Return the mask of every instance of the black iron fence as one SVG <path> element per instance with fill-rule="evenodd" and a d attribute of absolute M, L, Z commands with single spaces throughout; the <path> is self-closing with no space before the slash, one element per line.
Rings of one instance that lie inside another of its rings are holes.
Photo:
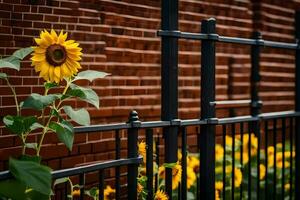
<path fill-rule="evenodd" d="M 131 112 L 127 123 L 81 127 L 76 128 L 76 134 L 97 132 L 114 131 L 115 137 L 115 160 L 108 161 L 66 169 L 59 170 L 53 172 L 53 179 L 72 176 L 78 176 L 81 187 L 80 199 L 84 199 L 85 174 L 92 172 L 97 172 L 98 176 L 99 199 L 104 199 L 104 174 L 107 169 L 114 168 L 116 199 L 121 199 L 121 167 L 127 166 L 126 194 L 125 199 L 137 199 L 137 186 L 138 168 L 142 161 L 142 157 L 138 155 L 138 135 L 142 129 L 146 134 L 147 153 L 146 160 L 146 168 L 148 199 L 152 199 L 158 186 L 157 179 L 153 170 L 153 142 L 156 140 L 156 146 L 159 146 L 159 141 L 154 138 L 153 130 L 159 128 L 163 130 L 164 148 L 164 163 L 177 163 L 177 152 L 180 145 L 182 154 L 181 162 L 182 172 L 180 187 L 177 191 L 177 199 L 188 200 L 187 181 L 187 128 L 191 126 L 200 127 L 197 133 L 197 151 L 200 156 L 200 170 L 196 180 L 197 188 L 195 199 L 211 200 L 216 198 L 215 185 L 217 178 L 223 185 L 222 189 L 218 195 L 223 199 L 300 199 L 300 70 L 300 48 L 299 44 L 300 32 L 300 13 L 296 12 L 296 43 L 289 43 L 275 42 L 263 40 L 259 32 L 255 32 L 252 39 L 227 37 L 218 35 L 215 29 L 216 23 L 215 19 L 202 20 L 202 33 L 190 33 L 178 31 L 178 2 L 167 0 L 162 2 L 162 30 L 158 31 L 158 35 L 162 37 L 162 110 L 161 121 L 155 121 L 143 122 L 139 121 L 138 115 L 135 111 Z M 295 111 L 290 111 L 261 114 L 261 102 L 258 95 L 258 84 L 260 80 L 259 69 L 260 47 L 282 48 L 295 51 L 296 67 L 295 98 Z M 231 102 L 215 100 L 215 62 L 216 58 L 215 47 L 215 42 L 221 42 L 251 45 L 251 100 L 238 100 Z M 178 119 L 178 39 L 201 40 L 201 119 L 182 120 Z M 215 105 L 227 103 L 248 103 L 251 108 L 251 115 L 216 119 Z M 172 168 L 166 168 L 165 179 L 165 191 L 172 200 Z M 121 129 L 127 131 L 127 158 L 121 158 L 121 150 L 120 133 Z M 239 187 L 235 188 L 235 179 L 238 172 L 234 168 L 239 168 L 242 174 L 246 174 Z M 216 164 L 216 145 L 221 145 L 223 149 L 222 161 Z M 252 156 L 252 140 L 257 140 L 255 160 L 248 158 Z M 7 179 L 12 177 L 8 171 L 0 172 L 0 180 Z M 279 169 L 276 160 L 278 151 L 282 152 L 282 165 Z M 261 164 L 265 166 L 264 174 L 268 175 L 264 180 L 260 180 Z M 216 139 L 216 128 L 221 130 L 220 140 Z M 217 167 L 221 167 L 221 177 L 216 177 L 216 171 Z M 159 164 L 159 147 L 156 152 L 156 163 Z M 244 167 L 240 167 L 247 155 L 248 160 Z M 61 198 L 65 199 L 68 192 L 64 192 Z M 273 162 L 269 163 L 268 155 L 272 157 Z M 247 146 L 244 146 L 244 139 L 248 139 Z M 231 151 L 228 150 L 227 142 L 229 142 Z M 286 155 L 289 159 L 285 167 Z M 271 146 L 272 151 L 267 150 Z M 238 155 L 235 149 L 239 149 Z M 295 157 L 291 154 L 295 151 Z M 271 175 L 267 172 L 272 171 Z"/>

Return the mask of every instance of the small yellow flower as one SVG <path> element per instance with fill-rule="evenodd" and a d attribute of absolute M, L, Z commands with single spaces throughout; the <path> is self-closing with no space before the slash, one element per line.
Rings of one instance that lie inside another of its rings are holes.
<path fill-rule="evenodd" d="M 275 146 L 270 146 L 267 148 L 267 152 L 268 156 L 270 156 L 274 155 L 274 150 L 275 152 L 274 147 Z"/>
<path fill-rule="evenodd" d="M 46 29 L 40 33 L 40 38 L 35 38 L 35 42 L 36 42 L 38 46 L 34 46 L 33 49 L 32 58 L 31 56 L 32 63 L 31 65 L 35 67 L 35 72 L 40 72 L 39 76 L 45 79 L 46 81 L 59 83 L 64 78 L 70 78 L 76 74 L 81 67 L 79 63 L 82 53 L 78 43 L 73 40 L 67 40 L 67 34 L 62 31 L 58 34 L 52 29 L 49 33 Z"/>
<path fill-rule="evenodd" d="M 258 146 L 258 140 L 252 132 L 251 135 L 251 156 L 253 156 L 257 154 Z M 249 143 L 249 135 L 248 133 L 244 133 L 243 138 L 243 153 L 248 153 Z"/>
<path fill-rule="evenodd" d="M 75 189 L 72 191 L 72 195 L 73 197 L 80 196 L 80 189 Z"/>
<path fill-rule="evenodd" d="M 155 195 L 155 196 L 154 200 L 168 200 L 168 196 L 167 195 L 164 191 L 160 190 L 158 190 Z"/>
<path fill-rule="evenodd" d="M 266 167 L 262 164 L 260 164 L 260 180 L 261 180 L 265 177 L 266 173 Z"/>
<path fill-rule="evenodd" d="M 193 169 L 194 168 L 188 167 L 187 168 L 187 189 L 191 189 L 190 188 L 195 182 L 197 178 L 195 173 Z"/>
<path fill-rule="evenodd" d="M 215 157 L 216 161 L 219 161 L 223 159 L 224 152 L 224 148 L 220 145 L 218 143 L 215 147 Z"/>
<path fill-rule="evenodd" d="M 141 154 L 143 158 L 143 162 L 146 163 L 146 143 L 142 141 L 142 143 L 141 141 L 138 145 L 138 149 L 140 156 Z"/>
<path fill-rule="evenodd" d="M 243 153 L 243 165 L 247 164 L 249 160 L 249 158 L 248 153 L 244 152 Z M 241 156 L 240 152 L 235 152 L 235 159 L 239 161 L 241 160 Z"/>
<path fill-rule="evenodd" d="M 228 146 L 232 146 L 233 143 L 231 142 L 233 141 L 231 136 L 226 135 L 225 138 L 225 144 Z"/>
<path fill-rule="evenodd" d="M 217 190 L 215 190 L 215 200 L 220 200 L 220 198 L 219 191 Z"/>
<path fill-rule="evenodd" d="M 137 188 L 137 192 L 140 193 L 143 191 L 143 186 L 139 183 L 138 182 Z"/>
<path fill-rule="evenodd" d="M 290 184 L 288 183 L 284 185 L 285 190 L 290 190 Z"/>
<path fill-rule="evenodd" d="M 234 185 L 235 187 L 239 187 L 241 185 L 242 181 L 242 173 L 240 169 L 236 168 L 233 170 L 235 170 L 234 173 Z"/>
<path fill-rule="evenodd" d="M 270 154 L 268 157 L 268 167 L 273 167 L 274 165 L 274 154 Z"/>
<path fill-rule="evenodd" d="M 283 153 L 282 152 L 278 152 L 277 154 L 276 152 L 276 166 L 279 168 L 283 168 L 283 162 L 284 162 L 284 167 L 286 168 L 290 166 L 290 163 L 288 161 L 283 161 Z"/>
<path fill-rule="evenodd" d="M 114 200 L 115 198 L 115 189 L 112 189 L 108 184 L 104 190 L 104 200 Z"/>
<path fill-rule="evenodd" d="M 218 181 L 216 182 L 215 183 L 215 189 L 221 191 L 223 188 L 223 182 L 222 181 Z"/>
<path fill-rule="evenodd" d="M 181 161 L 182 157 L 182 154 L 180 150 L 178 150 L 177 153 L 178 161 Z"/>
<path fill-rule="evenodd" d="M 187 166 L 193 169 L 195 173 L 199 172 L 200 163 L 199 159 L 195 156 L 188 156 L 187 159 Z"/>

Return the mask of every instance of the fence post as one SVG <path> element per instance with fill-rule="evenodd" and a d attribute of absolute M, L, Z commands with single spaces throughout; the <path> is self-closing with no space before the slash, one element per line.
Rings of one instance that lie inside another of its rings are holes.
<path fill-rule="evenodd" d="M 296 163 L 295 192 L 295 199 L 300 199 L 300 118 L 296 116 L 296 124 L 295 122 L 296 130 L 295 138 L 296 158 Z M 296 63 L 295 70 L 295 111 L 299 112 L 300 110 L 300 52 L 299 48 L 296 51 L 295 56 L 295 65 Z M 299 47 L 300 43 L 300 11 L 296 11 L 295 22 L 295 31 L 296 41 Z"/>
<path fill-rule="evenodd" d="M 178 117 L 178 42 L 177 38 L 174 38 L 166 36 L 162 36 L 161 51 L 161 82 L 162 87 L 161 92 L 161 119 L 164 121 L 170 121 Z M 178 0 L 163 0 L 161 10 L 161 26 L 162 30 L 170 30 L 170 31 L 178 29 Z M 178 144 L 177 139 L 178 131 L 178 127 L 168 127 L 163 129 L 165 145 L 165 163 L 173 163 L 177 162 L 177 154 Z M 172 169 L 166 167 L 165 188 L 166 192 L 170 200 L 172 200 Z"/>
<path fill-rule="evenodd" d="M 135 111 L 131 111 L 128 122 L 132 125 L 130 129 L 128 129 L 128 138 L 127 142 L 128 158 L 137 158 L 138 156 L 138 143 L 137 145 L 138 139 L 138 129 L 136 124 L 141 122 L 139 120 L 138 113 Z M 128 172 L 127 176 L 128 188 L 128 199 L 137 199 L 137 185 L 138 169 L 138 165 L 134 164 L 130 165 L 128 165 Z"/>
<path fill-rule="evenodd" d="M 261 47 L 258 45 L 252 45 L 251 48 L 251 116 L 256 117 L 260 114 L 261 110 L 261 105 L 262 105 L 258 94 L 260 81 L 260 53 Z M 260 143 L 261 139 L 260 134 L 260 122 L 258 121 L 254 121 L 251 123 L 249 122 L 248 126 L 252 125 L 251 126 L 251 132 L 253 132 L 258 139 L 258 149 L 260 149 Z M 257 154 L 257 177 L 260 177 L 260 151 L 258 151 Z M 258 44 L 262 38 L 262 36 L 260 32 L 256 31 L 254 32 L 253 33 L 253 39 L 256 39 Z M 257 178 L 256 186 L 257 188 L 256 199 L 260 199 L 260 180 L 261 179 Z M 249 199 L 251 199 L 251 191 L 247 191 L 249 192 Z"/>
<path fill-rule="evenodd" d="M 209 124 L 200 126 L 200 135 L 199 139 L 200 149 L 200 195 L 202 199 L 209 200 L 215 200 L 215 125 Z M 207 119 L 215 117 L 215 107 L 209 103 L 215 101 L 215 42 L 212 40 L 203 40 L 201 47 L 201 119 Z M 215 33 L 216 21 L 212 18 L 207 20 L 203 20 L 201 26 L 201 32 L 207 34 L 211 34 Z"/>

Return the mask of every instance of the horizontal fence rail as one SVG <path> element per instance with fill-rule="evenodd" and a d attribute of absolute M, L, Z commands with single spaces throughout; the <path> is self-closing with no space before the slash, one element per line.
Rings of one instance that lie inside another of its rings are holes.
<path fill-rule="evenodd" d="M 177 31 L 176 30 L 172 31 L 164 30 L 159 30 L 157 33 L 158 36 L 165 36 L 182 39 L 199 40 L 209 40 L 217 42 L 230 43 L 248 45 L 252 45 L 266 47 L 277 48 L 295 50 L 300 49 L 300 47 L 298 43 L 291 43 L 279 42 L 271 41 L 260 39 L 255 39 L 241 38 L 233 37 L 221 36 L 217 34 L 194 33 Z"/>

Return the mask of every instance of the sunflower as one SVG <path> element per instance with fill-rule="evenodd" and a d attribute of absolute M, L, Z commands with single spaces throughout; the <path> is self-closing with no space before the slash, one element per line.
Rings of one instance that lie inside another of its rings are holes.
<path fill-rule="evenodd" d="M 115 199 L 115 189 L 112 189 L 109 185 L 107 186 L 106 187 L 104 191 L 104 200 L 111 200 Z"/>
<path fill-rule="evenodd" d="M 76 74 L 81 67 L 78 61 L 80 61 L 82 53 L 81 52 L 82 49 L 79 47 L 79 43 L 77 43 L 73 40 L 67 40 L 67 34 L 62 31 L 58 34 L 52 29 L 50 33 L 46 30 L 42 31 L 40 34 L 40 38 L 35 38 L 35 41 L 38 46 L 33 47 L 34 51 L 31 58 L 32 64 L 35 68 L 36 72 L 40 72 L 39 76 L 45 79 L 46 81 L 59 83 L 63 78 L 69 78 Z"/>
<path fill-rule="evenodd" d="M 260 164 L 259 168 L 260 166 L 260 180 L 261 180 L 265 177 L 266 173 L 266 167 L 262 164 Z"/>
<path fill-rule="evenodd" d="M 75 189 L 72 191 L 72 195 L 73 197 L 80 196 L 80 189 Z"/>
<path fill-rule="evenodd" d="M 193 169 L 195 173 L 199 172 L 200 163 L 199 159 L 195 156 L 188 156 L 187 159 L 187 166 Z"/>
<path fill-rule="evenodd" d="M 215 200 L 220 200 L 220 198 L 219 191 L 217 190 L 215 190 Z"/>
<path fill-rule="evenodd" d="M 243 153 L 243 163 L 242 164 L 244 165 L 248 163 L 249 159 L 248 153 L 244 152 Z M 235 159 L 239 161 L 241 160 L 241 153 L 239 152 L 235 152 Z"/>
<path fill-rule="evenodd" d="M 188 167 L 187 168 L 187 189 L 191 189 L 190 188 L 195 182 L 197 178 L 195 173 L 193 169 L 194 168 Z"/>
<path fill-rule="evenodd" d="M 175 190 L 178 186 L 181 180 L 182 170 L 182 168 L 178 161 L 175 166 L 172 169 L 172 189 Z M 165 168 L 166 167 L 163 166 L 159 167 L 159 171 L 158 173 L 161 178 L 165 178 Z"/>
<path fill-rule="evenodd" d="M 241 185 L 242 181 L 242 173 L 240 169 L 239 168 L 235 168 L 234 171 L 234 185 L 235 187 L 239 187 Z"/>
<path fill-rule="evenodd" d="M 215 189 L 221 191 L 223 188 L 223 182 L 222 181 L 218 181 L 216 182 L 215 183 Z"/>
<path fill-rule="evenodd" d="M 160 190 L 158 190 L 155 195 L 155 196 L 154 200 L 168 200 L 168 196 L 167 195 L 164 191 Z"/>
<path fill-rule="evenodd" d="M 215 159 L 218 161 L 222 159 L 224 154 L 224 149 L 221 145 L 217 144 L 215 147 Z"/>
<path fill-rule="evenodd" d="M 252 132 L 251 135 L 251 156 L 253 156 L 257 154 L 258 146 L 258 140 Z M 248 151 L 249 138 L 249 134 L 247 133 L 246 132 L 243 136 L 243 153 L 247 153 Z"/>
<path fill-rule="evenodd" d="M 142 155 L 144 163 L 146 162 L 146 143 L 142 141 L 142 143 L 141 141 L 138 145 L 138 151 L 140 155 Z"/>

